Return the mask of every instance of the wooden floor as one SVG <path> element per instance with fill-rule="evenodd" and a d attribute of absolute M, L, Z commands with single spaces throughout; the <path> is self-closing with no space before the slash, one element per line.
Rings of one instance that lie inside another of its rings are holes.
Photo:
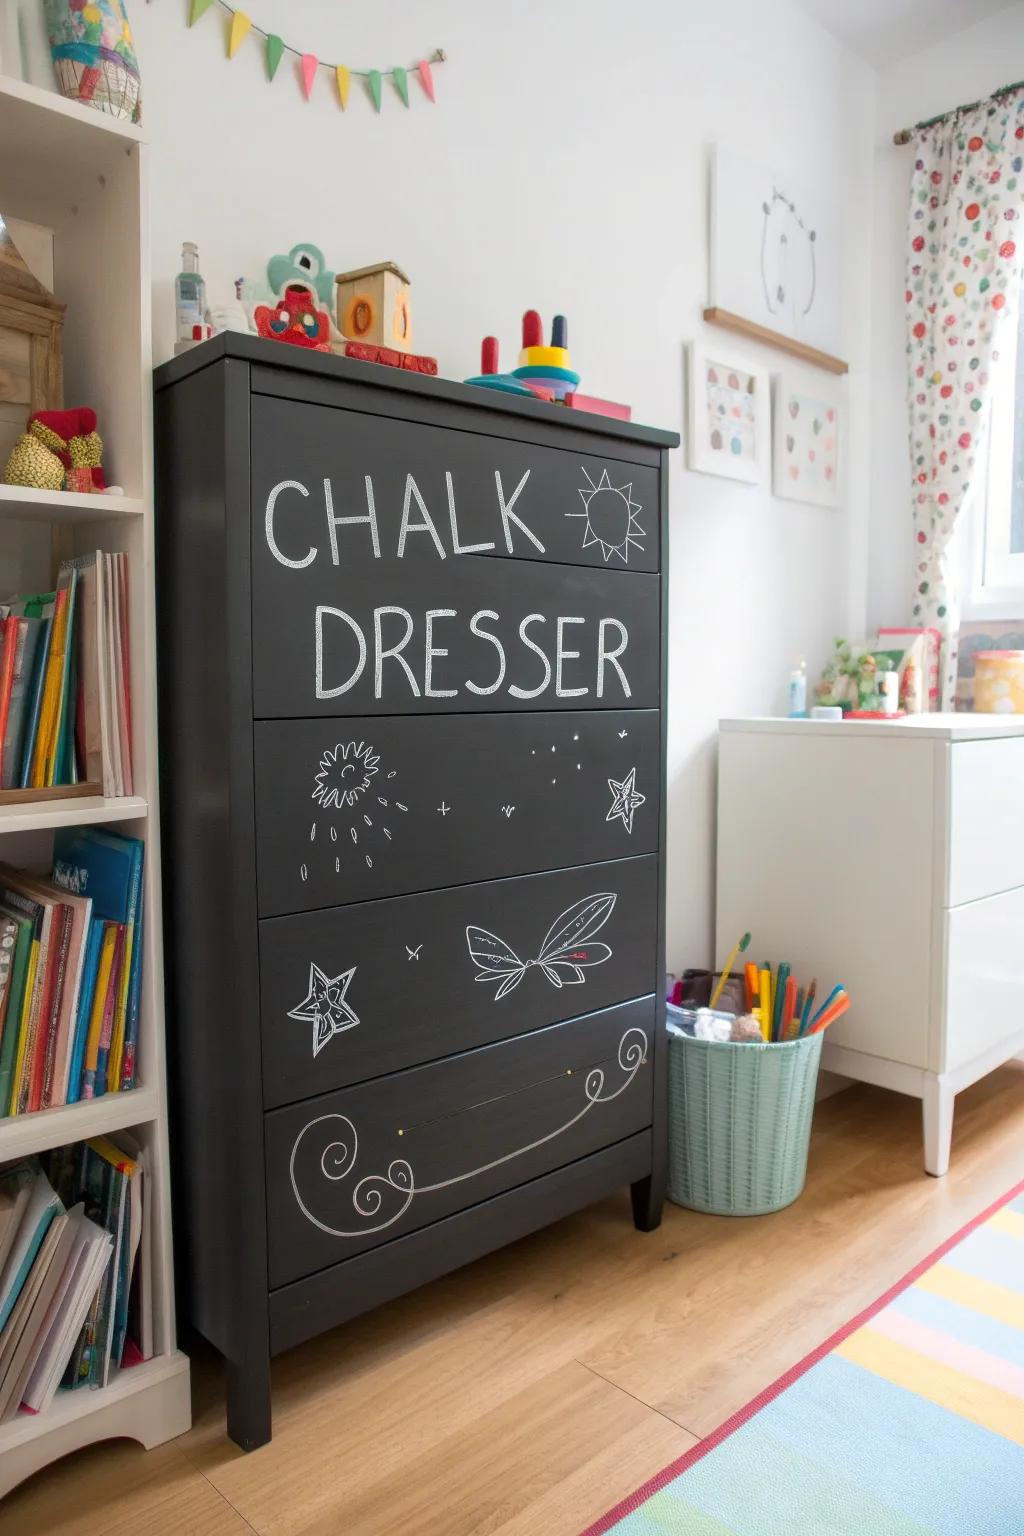
<path fill-rule="evenodd" d="M 0 1505 L 0 1532 L 24 1536 L 245 1536 L 577 1536 L 590 1521 L 724 1420 L 1024 1175 L 1024 1064 L 1014 1062 L 958 1098 L 951 1173 L 937 1182 L 921 1172 L 918 1104 L 883 1091 L 858 1086 L 818 1106 L 806 1193 L 785 1213 L 749 1220 L 700 1217 L 669 1205 L 661 1230 L 645 1237 L 632 1230 L 625 1193 L 282 1357 L 275 1365 L 273 1443 L 246 1458 L 225 1439 L 218 1364 L 197 1346 L 194 1352 L 195 1427 L 187 1436 L 149 1453 L 125 1442 L 92 1447 L 39 1474 Z"/>

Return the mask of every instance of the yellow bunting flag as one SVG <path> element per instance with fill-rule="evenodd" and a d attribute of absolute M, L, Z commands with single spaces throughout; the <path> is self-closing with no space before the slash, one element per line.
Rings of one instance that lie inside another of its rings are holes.
<path fill-rule="evenodd" d="M 250 17 L 244 12 L 237 9 L 233 14 L 230 27 L 228 45 L 228 57 L 233 59 L 252 26 Z"/>
<path fill-rule="evenodd" d="M 380 72 L 376 70 L 370 70 L 367 77 L 369 90 L 375 107 L 378 113 L 381 111 L 382 91 L 382 77 Z"/>
<path fill-rule="evenodd" d="M 189 20 L 189 26 L 194 25 L 212 5 L 213 0 L 191 0 Z"/>
<path fill-rule="evenodd" d="M 349 95 L 351 77 L 349 68 L 340 64 L 336 69 L 337 87 L 342 109 L 346 108 Z"/>

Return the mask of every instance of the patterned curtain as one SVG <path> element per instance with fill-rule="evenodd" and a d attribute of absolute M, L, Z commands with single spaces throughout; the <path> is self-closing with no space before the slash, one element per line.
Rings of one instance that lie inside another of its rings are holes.
<path fill-rule="evenodd" d="M 909 213 L 906 300 L 914 530 L 916 555 L 913 609 L 915 624 L 937 628 L 943 636 L 942 709 L 954 708 L 959 612 L 952 534 L 969 493 L 984 434 L 992 368 L 1000 335 L 1012 334 L 1024 247 L 1024 89 L 1015 89 L 921 130 L 917 136 Z"/>

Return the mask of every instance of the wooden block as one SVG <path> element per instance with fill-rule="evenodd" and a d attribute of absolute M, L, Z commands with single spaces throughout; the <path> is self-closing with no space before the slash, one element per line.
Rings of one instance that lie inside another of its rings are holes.
<path fill-rule="evenodd" d="M 587 396 L 578 392 L 566 394 L 564 404 L 572 408 L 630 422 L 632 413 L 630 406 L 598 397 Z"/>

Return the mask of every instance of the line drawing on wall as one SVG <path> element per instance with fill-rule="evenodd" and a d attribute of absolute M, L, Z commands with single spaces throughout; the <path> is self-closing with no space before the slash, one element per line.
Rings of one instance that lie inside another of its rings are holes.
<path fill-rule="evenodd" d="M 591 944 L 587 942 L 608 922 L 618 897 L 613 893 L 600 893 L 582 899 L 558 915 L 546 934 L 537 956 L 524 962 L 507 943 L 486 929 L 469 924 L 465 931 L 470 958 L 479 969 L 474 981 L 482 982 L 499 981 L 495 1002 L 508 995 L 531 969 L 538 968 L 554 987 L 581 984 L 585 981 L 584 969 L 603 963 L 614 953 L 606 943 Z"/>
<path fill-rule="evenodd" d="M 634 765 L 621 782 L 608 777 L 607 784 L 613 795 L 613 802 L 606 817 L 606 823 L 616 819 L 621 819 L 628 834 L 632 834 L 633 817 L 636 810 L 646 802 L 646 796 L 635 789 L 636 770 Z"/>
<path fill-rule="evenodd" d="M 353 967 L 331 979 L 316 963 L 310 963 L 307 997 L 287 1014 L 290 1019 L 312 1023 L 312 1053 L 314 1058 L 335 1035 L 359 1025 L 360 1019 L 346 1000 L 347 991 L 357 968 Z"/>
<path fill-rule="evenodd" d="M 583 1080 L 585 1103 L 570 1119 L 545 1135 L 483 1165 L 432 1184 L 417 1186 L 411 1163 L 405 1159 L 393 1159 L 385 1173 L 369 1174 L 359 1179 L 352 1191 L 352 1206 L 357 1217 L 372 1219 L 381 1215 L 385 1201 L 392 1193 L 398 1197 L 395 1211 L 373 1225 L 350 1228 L 331 1226 L 312 1213 L 300 1190 L 296 1172 L 296 1161 L 304 1139 L 321 1126 L 327 1139 L 317 1163 L 323 1178 L 332 1183 L 343 1181 L 353 1171 L 358 1157 L 358 1134 L 352 1119 L 340 1113 L 325 1114 L 307 1123 L 297 1135 L 289 1158 L 289 1175 L 295 1199 L 304 1216 L 321 1231 L 335 1237 L 363 1237 L 395 1225 L 408 1210 L 416 1196 L 440 1191 L 478 1176 L 541 1147 L 577 1125 L 595 1106 L 615 1100 L 630 1087 L 640 1069 L 648 1060 L 647 1033 L 633 1025 L 621 1035 L 616 1054 L 617 1064 L 626 1077 L 619 1087 L 609 1093 L 604 1092 L 606 1076 L 603 1066 L 591 1067 Z"/>
<path fill-rule="evenodd" d="M 643 553 L 642 539 L 646 536 L 637 516 L 643 506 L 632 499 L 632 482 L 620 487 L 613 486 L 607 469 L 603 469 L 598 481 L 593 481 L 585 466 L 581 466 L 587 485 L 579 490 L 584 510 L 564 513 L 568 517 L 585 519 L 582 550 L 599 544 L 605 564 L 616 554 L 627 565 L 631 545 Z"/>

